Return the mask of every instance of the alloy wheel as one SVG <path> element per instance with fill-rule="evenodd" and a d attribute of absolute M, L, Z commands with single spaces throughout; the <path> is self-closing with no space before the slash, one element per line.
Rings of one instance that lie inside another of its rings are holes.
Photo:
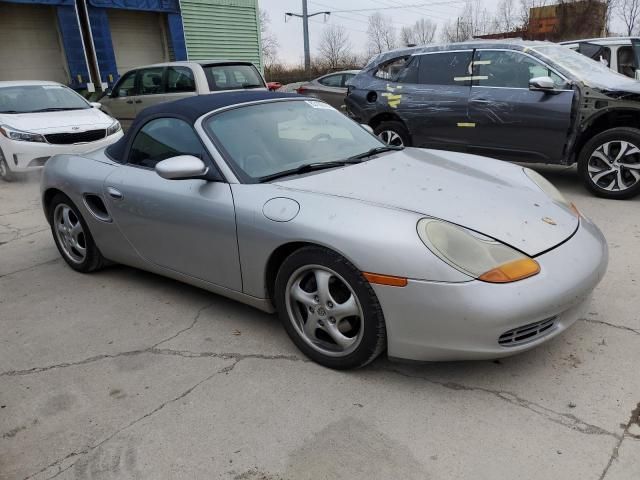
<path fill-rule="evenodd" d="M 7 168 L 4 159 L 3 160 L 0 156 L 0 177 L 3 178 L 7 176 Z"/>
<path fill-rule="evenodd" d="M 402 147 L 404 146 L 403 140 L 399 134 L 392 130 L 385 130 L 378 133 L 378 138 L 387 144 L 391 146 L 395 146 Z"/>
<path fill-rule="evenodd" d="M 310 265 L 299 268 L 290 277 L 286 287 L 285 299 L 288 316 L 299 336 L 314 349 L 325 355 L 337 357 L 345 356 L 353 352 L 361 342 L 364 330 L 363 310 L 357 297 L 352 289 L 342 277 L 334 271 L 326 267 L 318 265 Z"/>
<path fill-rule="evenodd" d="M 74 263 L 79 264 L 85 260 L 87 253 L 86 236 L 79 218 L 75 213 L 68 205 L 61 203 L 56 206 L 53 217 L 55 232 L 58 242 L 65 255 Z"/>
<path fill-rule="evenodd" d="M 617 140 L 604 143 L 593 151 L 587 163 L 588 173 L 591 180 L 595 185 L 602 189 L 613 192 L 624 191 L 634 186 L 640 182 L 640 149 L 635 145 L 626 141 Z"/>

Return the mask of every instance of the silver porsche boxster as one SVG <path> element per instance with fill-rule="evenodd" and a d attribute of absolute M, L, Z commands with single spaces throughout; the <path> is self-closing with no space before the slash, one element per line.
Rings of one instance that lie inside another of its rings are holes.
<path fill-rule="evenodd" d="M 145 109 L 121 140 L 107 148 L 83 155 L 58 155 L 48 161 L 42 177 L 42 200 L 57 248 L 70 267 L 83 273 L 97 270 L 111 260 L 186 282 L 279 315 L 290 338 L 305 355 L 331 368 L 351 368 L 365 365 L 386 349 L 390 357 L 419 360 L 489 359 L 513 354 L 533 348 L 566 330 L 576 319 L 607 267 L 607 245 L 600 231 L 539 174 L 519 166 L 461 153 L 391 147 L 325 103 L 293 94 L 247 91 L 186 99 Z"/>

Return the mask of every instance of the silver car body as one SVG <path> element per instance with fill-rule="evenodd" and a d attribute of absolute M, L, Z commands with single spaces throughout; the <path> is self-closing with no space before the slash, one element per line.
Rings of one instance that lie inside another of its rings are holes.
<path fill-rule="evenodd" d="M 409 278 L 406 288 L 373 284 L 385 317 L 389 357 L 417 360 L 449 360 L 495 358 L 528 350 L 558 335 L 578 319 L 591 293 L 604 274 L 607 264 L 607 247 L 603 235 L 591 221 L 558 204 L 529 179 L 522 167 L 473 155 L 410 148 L 376 157 L 364 163 L 288 177 L 267 183 L 249 184 L 240 182 L 202 128 L 206 114 L 196 122 L 196 129 L 227 182 L 210 182 L 200 179 L 168 181 L 153 171 L 114 162 L 101 150 L 84 156 L 60 155 L 47 162 L 42 181 L 44 208 L 54 192 L 60 191 L 70 197 L 82 214 L 102 254 L 110 260 L 160 274 L 224 295 L 269 312 L 273 311 L 270 271 L 275 260 L 298 246 L 308 244 L 324 246 L 341 254 L 360 270 Z M 443 219 L 500 240 L 536 259 L 542 269 L 538 275 L 506 285 L 481 282 L 449 266 L 426 248 L 416 233 L 417 222 L 426 216 Z M 104 200 L 109 217 L 99 216 L 87 203 L 87 195 L 95 195 Z M 513 341 L 522 327 L 535 333 L 523 341 Z M 121 198 L 112 197 L 114 188 Z"/>
<path fill-rule="evenodd" d="M 344 105 L 344 99 L 347 92 L 348 85 L 348 81 L 357 74 L 360 70 L 346 70 L 344 71 L 334 72 L 320 77 L 298 86 L 296 90 L 299 94 L 320 99 L 339 109 Z"/>

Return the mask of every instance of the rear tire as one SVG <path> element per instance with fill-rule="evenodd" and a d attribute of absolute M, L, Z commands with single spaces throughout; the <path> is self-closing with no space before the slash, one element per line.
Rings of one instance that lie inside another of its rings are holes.
<path fill-rule="evenodd" d="M 1 150 L 0 152 L 0 178 L 6 182 L 12 182 L 15 178 L 15 174 L 12 173 Z"/>
<path fill-rule="evenodd" d="M 386 331 L 382 309 L 372 287 L 357 269 L 347 260 L 333 251 L 320 247 L 310 246 L 299 249 L 286 258 L 276 276 L 274 300 L 279 316 L 288 335 L 300 350 L 312 360 L 326 367 L 337 369 L 349 369 L 363 367 L 375 359 L 386 348 Z"/>
<path fill-rule="evenodd" d="M 71 268 L 82 273 L 89 273 L 103 268 L 106 262 L 94 241 L 87 225 L 77 208 L 67 196 L 62 194 L 57 194 L 52 200 L 48 209 L 48 219 L 55 243 L 62 257 Z"/>
<path fill-rule="evenodd" d="M 408 147 L 412 145 L 411 137 L 408 130 L 402 122 L 394 120 L 381 122 L 374 130 L 374 134 L 385 143 L 392 146 L 403 146 Z"/>
<path fill-rule="evenodd" d="M 628 199 L 640 194 L 640 130 L 626 127 L 617 127 L 605 131 L 595 136 L 585 144 L 579 155 L 578 164 L 578 171 L 587 189 L 597 196 L 612 199 Z"/>

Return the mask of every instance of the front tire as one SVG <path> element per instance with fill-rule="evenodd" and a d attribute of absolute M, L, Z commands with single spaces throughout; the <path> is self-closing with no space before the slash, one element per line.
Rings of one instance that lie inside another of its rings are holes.
<path fill-rule="evenodd" d="M 597 196 L 612 199 L 626 199 L 634 197 L 640 193 L 640 130 L 634 128 L 616 127 L 605 131 L 597 135 L 584 145 L 579 155 L 578 166 L 579 173 L 587 189 Z"/>
<path fill-rule="evenodd" d="M 3 154 L 0 150 L 0 178 L 6 182 L 11 182 L 15 180 L 15 176 L 11 171 Z"/>
<path fill-rule="evenodd" d="M 336 369 L 347 369 L 363 367 L 375 359 L 386 348 L 386 332 L 382 310 L 372 287 L 355 267 L 347 260 L 336 253 L 324 248 L 310 246 L 299 249 L 286 258 L 277 275 L 275 285 L 275 305 L 284 327 L 291 339 L 304 354 L 321 365 Z"/>
<path fill-rule="evenodd" d="M 48 218 L 55 243 L 62 257 L 71 268 L 82 273 L 88 273 L 101 269 L 105 264 L 105 260 L 94 241 L 87 225 L 77 208 L 69 198 L 62 194 L 57 194 L 52 200 L 48 210 Z"/>
<path fill-rule="evenodd" d="M 382 121 L 374 130 L 374 134 L 381 140 L 388 145 L 400 147 L 408 147 L 412 145 L 411 137 L 406 127 L 402 122 L 393 120 L 389 121 Z"/>

